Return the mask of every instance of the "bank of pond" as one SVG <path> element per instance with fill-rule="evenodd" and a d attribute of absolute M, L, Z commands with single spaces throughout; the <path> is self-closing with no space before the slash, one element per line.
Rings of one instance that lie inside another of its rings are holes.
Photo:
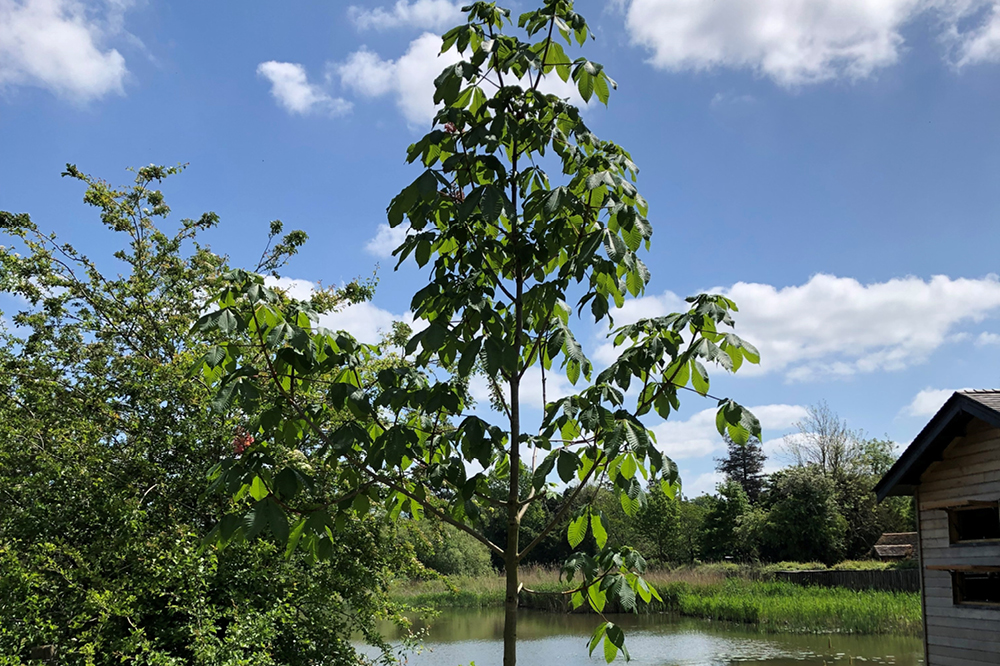
<path fill-rule="evenodd" d="M 654 575 L 650 577 L 664 601 L 640 607 L 640 614 L 671 614 L 698 619 L 736 623 L 764 633 L 834 633 L 838 634 L 919 636 L 922 631 L 920 593 L 873 590 L 853 590 L 835 587 L 802 586 L 781 581 L 709 576 L 687 576 L 688 580 L 670 580 L 668 575 L 658 581 Z M 438 609 L 487 609 L 503 606 L 504 591 L 502 578 L 495 576 L 399 584 L 394 590 L 394 598 L 411 606 Z M 520 604 L 527 609 L 565 615 L 569 612 L 565 583 L 539 576 L 524 583 L 529 590 L 521 593 Z"/>

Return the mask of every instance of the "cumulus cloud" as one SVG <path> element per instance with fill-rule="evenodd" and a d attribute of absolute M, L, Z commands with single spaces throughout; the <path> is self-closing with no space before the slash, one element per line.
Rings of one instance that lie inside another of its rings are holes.
<path fill-rule="evenodd" d="M 393 96 L 399 109 L 408 123 L 416 125 L 430 122 L 436 112 L 433 101 L 434 81 L 444 68 L 459 61 L 462 57 L 453 49 L 439 55 L 441 44 L 440 36 L 432 33 L 426 33 L 411 42 L 406 52 L 396 60 L 382 58 L 377 54 L 364 48 L 351 54 L 346 61 L 333 67 L 343 86 L 364 97 L 375 98 L 389 95 Z"/>
<path fill-rule="evenodd" d="M 682 487 L 684 496 L 690 498 L 696 497 L 707 494 L 714 494 L 717 485 L 723 482 L 725 477 L 722 473 L 714 471 L 699 474 L 693 481 L 687 481 L 682 473 Z"/>
<path fill-rule="evenodd" d="M 256 72 L 271 83 L 271 93 L 278 103 L 290 113 L 304 115 L 314 112 L 325 112 L 332 116 L 341 115 L 350 111 L 351 105 L 348 101 L 330 96 L 319 86 L 309 82 L 305 69 L 301 64 L 285 62 L 270 61 L 259 64 Z"/>
<path fill-rule="evenodd" d="M 912 402 L 901 410 L 900 414 L 904 416 L 921 417 L 928 417 L 934 415 L 944 404 L 956 390 L 966 390 L 964 389 L 939 389 L 927 388 L 917 393 Z"/>
<path fill-rule="evenodd" d="M 331 330 L 345 330 L 361 342 L 370 343 L 378 343 L 383 334 L 391 332 L 393 322 L 401 321 L 416 329 L 422 328 L 422 322 L 415 322 L 411 312 L 397 314 L 376 306 L 368 301 L 350 305 L 334 312 L 321 315 L 319 319 L 320 325 Z M 278 287 L 286 291 L 290 297 L 300 300 L 308 300 L 316 287 L 312 281 L 284 277 L 278 278 L 266 277 L 265 281 L 269 286 Z"/>
<path fill-rule="evenodd" d="M 975 344 L 978 346 L 988 346 L 1000 344 L 1000 334 L 988 332 L 982 332 L 976 339 Z"/>
<path fill-rule="evenodd" d="M 345 61 L 331 65 L 330 69 L 332 76 L 337 76 L 344 87 L 365 98 L 393 97 L 400 111 L 410 125 L 420 125 L 429 123 L 437 110 L 433 102 L 434 81 L 444 68 L 463 59 L 454 48 L 441 54 L 441 36 L 428 32 L 413 40 L 404 54 L 396 59 L 384 59 L 378 54 L 364 47 L 348 56 Z M 583 104 L 574 84 L 564 82 L 556 76 L 546 76 L 539 88 L 548 93 L 571 99 L 577 104 Z"/>
<path fill-rule="evenodd" d="M 57 95 L 78 102 L 87 102 L 112 93 L 124 94 L 123 84 L 128 72 L 124 58 L 116 49 L 104 47 L 104 42 L 121 30 L 123 12 L 128 3 L 118 2 L 104 4 L 84 2 L 80 0 L 0 0 L 0 88 L 25 85 L 45 88 Z"/>
<path fill-rule="evenodd" d="M 721 67 L 747 69 L 785 86 L 796 86 L 842 77 L 859 80 L 897 62 L 904 47 L 903 28 L 928 13 L 941 34 L 956 46 L 959 65 L 1000 59 L 1000 4 L 993 0 L 758 0 L 749 3 L 744 0 L 631 0 L 626 6 L 626 26 L 633 42 L 649 49 L 653 66 L 668 70 L 707 70 Z M 961 33 L 957 26 L 972 21 L 974 26 Z"/>
<path fill-rule="evenodd" d="M 521 406 L 539 409 L 543 409 L 546 401 L 551 402 L 562 398 L 576 391 L 580 390 L 579 385 L 575 388 L 567 379 L 558 372 L 547 372 L 545 378 L 545 402 L 542 398 L 541 369 L 536 366 L 525 371 L 522 379 Z M 471 378 L 469 385 L 470 393 L 477 402 L 485 407 L 489 405 L 491 394 L 487 380 L 479 374 Z M 501 389 L 505 399 L 509 400 L 509 391 L 507 385 L 502 385 Z"/>
<path fill-rule="evenodd" d="M 756 283 L 738 283 L 730 287 L 711 289 L 735 300 L 741 311 L 736 315 L 737 333 L 758 347 L 761 353 L 761 367 L 745 366 L 739 373 L 784 372 L 787 379 L 801 381 L 834 376 L 844 377 L 862 373 L 899 370 L 925 361 L 932 352 L 961 335 L 958 326 L 982 321 L 1000 310 L 1000 282 L 995 275 L 974 279 L 937 276 L 925 281 L 914 276 L 865 285 L 853 279 L 820 274 L 799 286 L 779 287 Z M 680 299 L 671 292 L 634 300 L 615 314 L 616 322 L 626 323 L 642 316 L 659 316 L 683 307 Z M 597 358 L 605 361 L 614 357 L 614 351 L 607 343 L 598 349 Z"/>
<path fill-rule="evenodd" d="M 366 243 L 365 248 L 368 253 L 380 258 L 388 258 L 392 256 L 392 252 L 404 241 L 409 230 L 408 225 L 401 225 L 394 228 L 385 223 L 379 223 L 376 235 Z"/>
<path fill-rule="evenodd" d="M 383 30 L 401 27 L 439 30 L 457 23 L 462 20 L 461 3 L 446 0 L 399 0 L 390 8 L 379 7 L 369 10 L 352 5 L 348 10 L 348 15 L 359 30 Z"/>
<path fill-rule="evenodd" d="M 712 408 L 698 412 L 685 421 L 670 420 L 651 427 L 656 436 L 658 448 L 674 460 L 680 460 L 708 456 L 724 450 L 726 446 L 716 427 L 716 409 Z M 764 433 L 787 429 L 807 415 L 806 408 L 799 405 L 773 404 L 749 408 L 760 421 Z"/>
<path fill-rule="evenodd" d="M 960 67 L 979 63 L 1000 62 L 1000 2 L 993 2 L 991 7 L 986 10 L 983 22 L 963 32 L 958 27 L 963 13 L 959 10 L 958 17 L 953 19 L 947 37 L 955 46 L 956 54 L 956 65 Z M 985 3 L 971 0 L 972 9 L 978 8 Z"/>

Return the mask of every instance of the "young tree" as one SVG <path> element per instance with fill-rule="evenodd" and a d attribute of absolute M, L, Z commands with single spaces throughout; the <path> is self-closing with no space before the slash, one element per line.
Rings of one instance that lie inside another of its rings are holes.
<path fill-rule="evenodd" d="M 756 504 L 764 484 L 764 463 L 766 459 L 758 439 L 752 438 L 744 444 L 738 444 L 728 437 L 724 437 L 727 444 L 727 457 L 716 459 L 716 470 L 724 474 L 726 479 L 740 484 L 747 497 L 752 504 Z"/>
<path fill-rule="evenodd" d="M 399 364 L 367 377 L 356 370 L 382 351 L 317 327 L 308 304 L 282 305 L 256 274 L 233 271 L 197 328 L 217 342 L 200 363 L 206 377 L 219 383 L 217 406 L 227 410 L 234 402 L 256 440 L 250 453 L 217 469 L 217 483 L 257 499 L 249 514 L 227 518 L 212 535 L 222 543 L 238 532 L 268 529 L 293 550 L 299 545 L 320 557 L 347 511 L 367 513 L 371 501 L 382 502 L 391 514 L 431 515 L 477 538 L 503 561 L 506 580 L 504 666 L 515 665 L 520 563 L 554 530 L 565 525 L 572 548 L 592 534 L 599 553 L 576 552 L 564 566 L 569 579 L 583 579 L 571 598 L 600 612 L 610 597 L 627 609 L 657 594 L 641 577 L 645 560 L 632 548 L 609 548 L 604 518 L 580 498 L 587 486 L 607 484 L 630 515 L 643 505 L 645 475 L 660 474 L 666 494 L 673 496 L 678 485 L 676 466 L 659 452 L 642 417 L 654 411 L 664 419 L 677 408 L 682 390 L 708 395 L 707 362 L 735 372 L 744 361 L 758 362 L 757 350 L 729 331 L 735 304 L 724 296 L 700 295 L 689 299 L 690 310 L 621 327 L 612 332 L 619 359 L 597 374 L 571 328 L 572 315 L 588 309 L 595 322 L 611 325 L 611 308 L 642 294 L 650 273 L 636 252 L 652 237 L 646 202 L 633 185 L 638 169 L 624 148 L 593 135 L 577 107 L 543 90 L 546 74 L 573 81 L 583 100 L 607 102 L 613 82 L 598 63 L 566 55 L 562 42 L 584 44 L 591 31 L 569 0 L 547 0 L 541 8 L 522 14 L 516 23 L 529 42 L 509 31 L 509 11 L 481 1 L 466 7 L 468 21 L 444 34 L 442 50 L 455 48 L 464 58 L 436 78 L 434 100 L 441 105 L 432 130 L 409 148 L 408 159 L 423 171 L 387 208 L 390 226 L 409 224 L 409 233 L 395 255 L 430 268 L 429 282 L 412 297 L 413 315 L 425 325 L 405 346 L 412 365 Z M 325 480 L 336 479 L 345 494 L 326 505 L 296 502 L 299 489 L 313 481 L 283 467 L 267 454 L 275 439 L 300 448 Z M 547 403 L 539 423 L 528 427 L 523 404 L 530 376 L 538 376 L 544 397 L 546 376 L 561 370 L 579 392 Z M 527 544 L 520 542 L 520 522 L 533 504 L 552 496 L 551 473 L 571 487 L 545 527 Z M 759 434 L 759 424 L 747 410 L 730 400 L 718 400 L 718 428 L 739 443 Z M 492 388 L 503 425 L 467 412 L 466 385 L 475 372 Z M 605 620 L 593 635 L 591 651 L 601 644 L 609 662 L 625 645 L 621 627 Z M 479 522 L 487 504 L 506 515 L 506 530 L 499 544 L 484 535 Z M 323 400 L 308 399 L 318 374 L 335 373 Z M 498 499 L 489 493 L 489 475 L 506 480 L 506 494 Z M 563 175 L 552 179 L 543 167 L 555 161 Z M 342 422 L 344 410 L 357 420 Z"/>

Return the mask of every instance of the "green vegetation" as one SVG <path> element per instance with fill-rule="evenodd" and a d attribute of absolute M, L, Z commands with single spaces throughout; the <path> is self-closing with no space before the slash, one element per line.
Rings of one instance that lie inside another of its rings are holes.
<path fill-rule="evenodd" d="M 611 543 L 608 516 L 593 504 L 597 484 L 631 517 L 642 509 L 651 475 L 668 498 L 678 491 L 677 465 L 664 457 L 643 417 L 653 412 L 664 420 L 679 409 L 681 396 L 709 396 L 709 367 L 731 372 L 760 361 L 757 349 L 733 333 L 736 304 L 721 294 L 688 297 L 684 311 L 615 328 L 610 311 L 642 295 L 651 275 L 638 253 L 652 241 L 647 203 L 635 186 L 639 169 L 625 149 L 592 133 L 578 107 L 546 90 L 546 75 L 572 81 L 582 99 L 607 103 L 615 83 L 600 64 L 566 53 L 594 35 L 570 0 L 547 0 L 513 20 L 509 10 L 481 0 L 465 7 L 466 21 L 443 35 L 442 51 L 454 49 L 465 59 L 444 69 L 435 81 L 434 103 L 440 105 L 430 132 L 409 147 L 406 158 L 421 173 L 388 204 L 388 223 L 409 230 L 394 255 L 426 269 L 427 283 L 414 294 L 410 307 L 421 326 L 405 343 L 402 357 L 319 327 L 315 304 L 283 300 L 258 271 L 228 270 L 206 299 L 206 313 L 195 326 L 210 346 L 194 368 L 215 390 L 214 407 L 255 437 L 244 455 L 219 463 L 212 482 L 235 499 L 232 509 L 213 531 L 210 540 L 221 548 L 234 538 L 264 532 L 289 549 L 322 559 L 330 548 L 332 526 L 382 510 L 392 519 L 434 517 L 478 540 L 502 563 L 505 579 L 504 666 L 515 666 L 519 566 L 552 533 L 565 532 L 572 552 L 565 565 L 568 577 L 580 583 L 574 601 L 600 611 L 609 600 L 631 609 L 657 594 L 642 580 L 646 561 L 629 543 Z M 710 397 L 717 410 L 716 428 L 740 444 L 761 433 L 757 418 L 733 400 Z M 572 330 L 581 318 L 607 328 L 617 359 L 597 372 Z M 610 662 L 624 647 L 622 628 L 603 622 L 593 636 Z M 496 418 L 475 409 L 468 388 L 473 377 L 489 387 Z M 522 537 L 521 522 L 533 504 L 553 504 L 534 534 Z M 564 375 L 576 392 L 546 401 L 546 376 Z M 537 390 L 547 405 L 533 424 L 521 404 Z M 294 464 L 273 454 L 275 448 L 300 451 L 309 465 Z M 557 475 L 570 490 L 559 493 L 549 475 Z M 378 372 L 362 371 L 381 361 Z"/>
<path fill-rule="evenodd" d="M 357 663 L 352 638 L 359 634 L 378 644 L 377 621 L 392 613 L 385 589 L 390 575 L 407 568 L 410 559 L 373 516 L 353 517 L 343 524 L 323 564 L 311 565 L 302 554 L 287 557 L 272 539 L 239 542 L 224 551 L 201 547 L 205 532 L 221 517 L 226 504 L 204 491 L 206 471 L 221 459 L 236 457 L 251 440 L 238 424 L 209 409 L 210 391 L 187 375 L 191 364 L 206 349 L 188 333 L 203 309 L 196 295 L 211 288 L 226 260 L 198 243 L 199 235 L 217 224 L 214 214 L 179 222 L 171 232 L 163 219 L 169 212 L 159 182 L 178 169 L 140 168 L 132 185 L 117 189 L 68 167 L 67 174 L 86 186 L 85 200 L 98 208 L 93 233 L 104 233 L 119 263 L 106 270 L 37 228 L 27 215 L 0 214 L 0 291 L 15 305 L 0 321 L 0 665 L 27 664 L 33 646 L 58 645 L 59 664 L 87 666 L 138 664 L 328 666 Z M 305 238 L 294 232 L 279 241 L 261 262 L 276 268 Z M 298 459 L 287 450 L 271 450 L 286 459 Z M 272 236 L 281 234 L 281 223 L 272 223 Z"/>
<path fill-rule="evenodd" d="M 753 580 L 737 574 L 748 574 L 750 570 L 734 565 L 710 565 L 669 572 L 650 572 L 647 579 L 655 583 L 663 603 L 654 602 L 644 609 L 649 612 L 676 612 L 686 616 L 734 622 L 755 626 L 766 632 L 820 632 L 918 635 L 922 627 L 919 593 L 856 591 L 839 588 L 804 587 L 789 583 L 766 580 Z M 449 608 L 476 608 L 502 605 L 504 597 L 503 580 L 496 575 L 476 577 L 451 577 L 447 580 L 397 583 L 392 589 L 393 599 L 415 607 Z M 529 607 L 560 612 L 567 611 L 563 593 L 569 586 L 557 581 L 554 572 L 536 568 L 525 572 L 526 587 L 539 594 L 522 594 L 522 603 Z M 754 575 L 766 577 L 767 569 L 752 569 Z"/>
<path fill-rule="evenodd" d="M 709 619 L 738 622 L 757 626 L 766 631 L 863 633 L 868 634 L 890 633 L 918 635 L 922 628 L 919 594 L 875 591 L 853 591 L 840 588 L 805 587 L 783 582 L 749 581 L 731 578 L 721 585 L 698 587 L 680 583 L 660 589 L 668 608 L 685 615 Z"/>

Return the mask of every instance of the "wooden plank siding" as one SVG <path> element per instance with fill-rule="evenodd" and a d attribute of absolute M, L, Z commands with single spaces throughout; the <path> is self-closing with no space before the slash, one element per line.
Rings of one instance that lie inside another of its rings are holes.
<path fill-rule="evenodd" d="M 955 438 L 944 451 L 942 459 L 930 465 L 921 476 L 917 498 L 919 527 L 921 579 L 924 613 L 926 666 L 1000 666 L 1000 608 L 954 604 L 951 572 L 927 568 L 951 566 L 1000 566 L 1000 543 L 951 545 L 949 537 L 948 513 L 942 508 L 925 508 L 925 504 L 957 503 L 965 500 L 1000 501 L 1000 430 L 974 419 L 969 425 L 964 436 Z"/>

